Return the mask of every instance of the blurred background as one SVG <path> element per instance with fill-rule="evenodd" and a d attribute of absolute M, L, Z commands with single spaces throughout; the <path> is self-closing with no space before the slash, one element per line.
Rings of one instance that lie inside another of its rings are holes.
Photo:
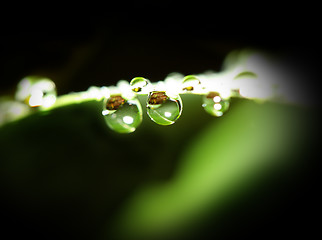
<path fill-rule="evenodd" d="M 63 16 L 58 12 L 49 14 L 46 10 L 14 15 L 1 21 L 0 70 L 1 96 L 12 96 L 19 81 L 27 75 L 42 75 L 54 80 L 59 95 L 85 90 L 90 86 L 115 85 L 121 78 L 130 81 L 133 77 L 142 76 L 154 81 L 163 80 L 169 73 L 178 72 L 185 75 L 202 73 L 209 70 L 220 71 L 224 59 L 230 51 L 251 48 L 279 59 L 301 76 L 294 80 L 294 85 L 305 80 L 305 91 L 313 91 L 308 105 L 304 106 L 264 103 L 233 99 L 229 112 L 220 118 L 213 118 L 201 109 L 201 98 L 183 96 L 183 114 L 176 124 L 166 127 L 157 125 L 150 121 L 144 110 L 144 121 L 135 133 L 126 135 L 114 133 L 107 128 L 100 114 L 101 106 L 94 102 L 73 105 L 54 110 L 45 114 L 39 113 L 1 127 L 0 132 L 1 232 L 14 238 L 19 236 L 46 239 L 205 239 L 258 238 L 267 237 L 314 236 L 317 226 L 314 216 L 318 210 L 317 177 L 313 172 L 318 158 L 319 104 L 314 90 L 317 85 L 318 48 L 314 25 L 296 18 L 296 13 L 284 16 L 283 9 L 267 16 L 257 11 L 232 19 L 227 15 L 219 16 L 209 10 L 203 14 L 181 10 L 171 10 L 158 6 L 153 11 L 138 7 L 122 11 L 109 10 L 102 14 L 90 14 L 82 17 Z"/>

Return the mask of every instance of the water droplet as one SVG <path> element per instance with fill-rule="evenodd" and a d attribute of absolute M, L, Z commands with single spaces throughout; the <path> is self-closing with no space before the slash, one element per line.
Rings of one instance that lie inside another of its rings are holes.
<path fill-rule="evenodd" d="M 141 92 L 143 88 L 147 86 L 149 84 L 149 80 L 146 79 L 142 77 L 136 77 L 132 79 L 130 83 L 131 88 L 133 92 Z"/>
<path fill-rule="evenodd" d="M 192 75 L 189 75 L 185 76 L 182 82 L 182 90 L 187 91 L 192 91 L 199 87 L 200 87 L 201 83 L 199 79 L 196 76 Z"/>
<path fill-rule="evenodd" d="M 168 96 L 165 91 L 154 91 L 149 94 L 147 101 L 147 113 L 150 118 L 156 123 L 162 125 L 170 125 L 174 123 L 181 116 L 182 110 L 182 101 L 179 95 L 173 96 Z"/>
<path fill-rule="evenodd" d="M 257 75 L 253 72 L 247 71 L 243 71 L 245 72 L 241 72 L 234 77 L 234 79 L 238 79 L 251 78 L 257 78 Z"/>
<path fill-rule="evenodd" d="M 120 95 L 114 95 L 105 100 L 102 113 L 109 128 L 119 133 L 130 133 L 135 131 L 142 121 L 142 108 L 140 102 L 135 98 L 131 99 L 127 99 Z"/>
<path fill-rule="evenodd" d="M 24 78 L 18 83 L 18 87 L 15 96 L 16 99 L 24 102 L 31 107 L 40 107 L 38 106 L 46 107 L 50 107 L 55 103 L 57 95 L 55 85 L 53 81 L 45 77 L 35 76 L 29 76 Z"/>
<path fill-rule="evenodd" d="M 204 107 L 205 111 L 214 116 L 219 117 L 221 116 L 228 110 L 229 106 L 229 100 L 227 99 L 222 98 L 222 96 L 217 92 L 210 92 L 205 96 L 204 97 L 202 106 Z"/>
<path fill-rule="evenodd" d="M 273 93 L 271 86 L 267 81 L 264 82 L 259 79 L 258 75 L 253 72 L 248 71 L 244 71 L 235 76 L 233 80 L 233 84 L 238 92 L 239 96 L 245 98 L 252 98 L 263 99 L 272 97 Z"/>

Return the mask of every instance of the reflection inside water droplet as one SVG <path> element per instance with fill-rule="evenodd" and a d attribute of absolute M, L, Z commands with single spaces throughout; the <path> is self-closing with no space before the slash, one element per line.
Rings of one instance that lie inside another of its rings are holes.
<path fill-rule="evenodd" d="M 203 97 L 203 102 L 202 106 L 204 107 L 205 111 L 214 116 L 219 117 L 221 116 L 228 110 L 229 106 L 229 100 L 227 99 L 223 99 L 218 92 L 211 92 L 207 94 L 207 95 Z"/>
<path fill-rule="evenodd" d="M 102 113 L 108 126 L 113 130 L 120 133 L 130 133 L 135 131 L 142 121 L 142 108 L 138 100 L 134 98 L 135 99 L 127 99 L 120 95 L 115 95 L 105 100 Z"/>
<path fill-rule="evenodd" d="M 156 123 L 160 125 L 170 125 L 174 123 L 181 116 L 182 110 L 182 101 L 179 95 L 170 97 L 163 91 L 154 91 L 149 94 L 147 101 L 147 113 L 150 118 Z"/>

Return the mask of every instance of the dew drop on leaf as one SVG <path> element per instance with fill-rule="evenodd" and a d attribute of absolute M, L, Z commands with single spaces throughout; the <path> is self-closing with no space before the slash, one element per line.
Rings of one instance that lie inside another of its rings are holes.
<path fill-rule="evenodd" d="M 175 96 L 169 96 L 163 91 L 152 91 L 149 95 L 147 101 L 147 113 L 151 120 L 160 125 L 170 125 L 176 122 L 177 119 L 181 116 L 182 110 L 182 101 L 179 95 Z"/>
<path fill-rule="evenodd" d="M 247 71 L 243 71 L 245 72 L 241 72 L 234 77 L 234 79 L 238 80 L 237 79 L 252 78 L 257 78 L 257 75 L 253 72 Z"/>
<path fill-rule="evenodd" d="M 109 128 L 119 133 L 130 133 L 135 131 L 142 121 L 142 108 L 140 102 L 135 98 L 131 99 L 127 99 L 120 95 L 114 95 L 105 100 L 104 102 L 102 114 L 104 115 L 105 121 Z"/>
<path fill-rule="evenodd" d="M 228 99 L 226 99 L 222 98 L 218 92 L 210 92 L 205 96 L 203 98 L 203 103 L 202 105 L 205 110 L 205 111 L 214 116 L 219 117 L 223 115 L 228 109 L 230 104 Z"/>
<path fill-rule="evenodd" d="M 201 82 L 200 81 L 196 76 L 192 75 L 188 75 L 186 76 L 185 76 L 182 82 L 182 90 L 187 91 L 192 91 L 196 89 L 196 88 L 200 86 Z"/>
<path fill-rule="evenodd" d="M 136 77 L 132 79 L 130 83 L 131 88 L 133 92 L 141 92 L 145 86 L 146 87 L 149 83 L 149 80 L 145 79 L 147 78 L 140 77 Z"/>
<path fill-rule="evenodd" d="M 27 76 L 21 80 L 18 84 L 17 91 L 15 95 L 16 100 L 24 102 L 31 107 L 37 107 L 41 106 L 46 108 L 51 106 L 55 103 L 57 96 L 56 87 L 53 81 L 48 78 L 40 76 Z"/>

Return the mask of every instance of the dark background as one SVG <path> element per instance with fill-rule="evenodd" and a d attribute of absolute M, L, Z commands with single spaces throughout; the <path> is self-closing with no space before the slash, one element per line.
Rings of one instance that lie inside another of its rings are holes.
<path fill-rule="evenodd" d="M 299 15 L 310 11 L 304 7 L 280 7 L 273 8 L 269 6 L 257 7 L 253 9 L 241 8 L 237 5 L 229 8 L 225 6 L 193 6 L 184 5 L 179 7 L 163 5 L 157 5 L 150 7 L 137 5 L 120 8 L 106 8 L 103 12 L 89 10 L 84 12 L 66 9 L 55 10 L 48 8 L 13 12 L 9 17 L 2 17 L 1 22 L 0 58 L 1 62 L 1 90 L 2 94 L 9 90 L 14 90 L 16 84 L 22 77 L 32 74 L 41 74 L 51 77 L 57 83 L 57 87 L 60 94 L 87 89 L 88 85 L 109 85 L 114 84 L 121 79 L 129 80 L 136 76 L 144 76 L 154 81 L 162 79 L 168 74 L 175 71 L 185 74 L 201 73 L 207 70 L 220 70 L 223 59 L 229 52 L 236 49 L 251 48 L 262 50 L 300 62 L 300 68 L 311 68 L 313 64 L 317 66 L 312 59 L 318 59 L 317 51 L 319 51 L 316 16 L 312 11 L 304 18 Z"/>
<path fill-rule="evenodd" d="M 260 5 L 256 10 L 248 9 L 234 12 L 229 8 L 207 9 L 207 5 L 197 9 L 190 9 L 156 6 L 151 10 L 144 7 L 136 7 L 124 10 L 108 10 L 102 13 L 94 12 L 77 13 L 76 16 L 58 11 L 51 12 L 46 8 L 36 11 L 13 12 L 10 17 L 1 19 L 0 61 L 1 95 L 13 94 L 18 80 L 27 75 L 43 75 L 55 80 L 59 94 L 85 90 L 92 85 L 112 85 L 121 79 L 129 80 L 136 76 L 144 76 L 153 81 L 162 80 L 168 74 L 175 71 L 185 74 L 201 73 L 208 70 L 219 71 L 224 58 L 230 51 L 249 47 L 265 51 L 273 55 L 292 60 L 296 69 L 300 68 L 309 75 L 308 85 L 316 82 L 319 51 L 315 18 L 314 13 L 305 16 L 305 21 L 301 15 L 308 11 L 304 8 L 266 8 Z M 42 189 L 38 196 L 24 193 L 23 185 L 19 187 L 3 182 L 3 219 L 6 223 L 3 229 L 8 234 L 46 239 L 52 237 L 56 239 L 67 237 L 71 239 L 95 239 L 98 230 L 109 215 L 113 215 L 113 210 L 127 195 L 129 191 L 118 192 L 108 203 L 103 213 L 96 209 L 87 209 L 83 206 L 104 206 L 100 199 L 107 200 L 108 196 L 101 196 L 104 185 L 97 187 L 91 191 L 91 187 L 99 183 L 101 178 L 91 178 L 96 175 L 103 176 L 103 172 L 97 172 L 99 166 L 105 165 L 102 160 L 97 160 L 88 173 L 81 172 L 88 167 L 86 160 L 81 159 L 77 179 L 92 180 L 88 182 L 83 190 L 76 190 L 70 199 L 60 199 L 65 193 L 58 189 L 56 194 L 51 192 L 60 183 L 44 183 L 44 187 L 49 186 L 48 192 L 39 185 L 38 181 L 54 168 L 58 170 L 75 168 L 78 160 L 73 158 L 71 152 L 78 151 L 82 154 L 82 140 L 67 147 L 68 140 L 61 143 L 53 146 L 53 151 L 59 151 L 52 158 L 59 156 L 64 149 L 74 149 L 56 163 L 42 165 L 38 157 L 34 163 L 35 175 L 27 178 L 34 194 L 38 188 Z M 302 172 L 294 172 L 295 176 L 268 184 L 274 186 L 281 184 L 279 191 L 273 191 L 274 187 L 267 187 L 268 191 L 261 192 L 259 202 L 268 197 L 265 203 L 256 205 L 256 195 L 250 195 L 253 200 L 251 206 L 247 207 L 247 198 L 222 218 L 222 226 L 212 226 L 211 218 L 199 235 L 201 239 L 216 233 L 223 239 L 233 237 L 258 239 L 258 233 L 272 237 L 284 236 L 309 235 L 316 230 L 313 218 L 315 211 L 316 176 L 311 173 L 311 169 L 304 168 Z M 25 126 L 12 128 L 3 133 L 2 140 L 16 141 L 9 135 L 11 130 L 18 136 L 22 132 L 19 144 L 23 144 L 32 133 L 28 131 L 28 123 L 33 128 L 32 117 Z M 60 134 L 67 130 L 69 136 L 73 134 L 61 121 L 47 125 L 42 120 L 37 137 L 44 131 Z M 100 139 L 102 146 L 106 143 L 105 136 L 95 124 L 93 118 L 89 117 L 75 124 L 75 128 L 84 126 L 82 121 L 89 121 L 91 128 Z M 129 146 L 134 137 L 125 140 L 113 135 L 115 149 L 122 149 L 124 142 Z M 96 110 L 67 109 L 58 112 L 64 121 L 68 120 L 65 115 L 71 111 L 79 111 L 81 116 Z M 142 170 L 147 163 L 143 161 L 132 165 L 122 173 L 136 169 Z M 128 183 L 120 189 L 130 189 L 146 180 L 134 175 L 136 182 L 132 185 Z M 149 178 L 167 178 L 171 171 L 164 171 L 158 176 Z M 109 172 L 109 179 L 117 178 L 117 173 Z M 19 200 L 21 196 L 27 197 L 26 203 Z M 121 160 L 118 170 L 126 160 Z M 73 159 L 70 163 L 63 162 L 67 159 Z M 33 204 L 33 197 L 40 202 Z M 88 148 L 99 149 L 99 146 L 92 146 Z M 58 199 L 48 200 L 52 195 Z M 78 187 L 79 183 L 69 183 Z M 11 178 L 3 175 L 4 180 Z M 19 163 L 18 159 L 12 159 Z"/>

